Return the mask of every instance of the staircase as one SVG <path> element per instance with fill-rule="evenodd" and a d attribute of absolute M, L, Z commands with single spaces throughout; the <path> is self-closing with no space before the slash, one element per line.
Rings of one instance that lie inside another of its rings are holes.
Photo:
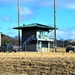
<path fill-rule="evenodd" d="M 31 35 L 24 43 L 24 44 L 28 44 L 29 43 L 34 39 L 35 39 L 35 35 Z"/>
<path fill-rule="evenodd" d="M 27 44 L 31 42 L 31 41 L 35 39 L 35 35 L 31 35 L 28 39 L 27 37 L 27 40 L 23 43 L 22 48 L 23 51 L 27 50 Z"/>

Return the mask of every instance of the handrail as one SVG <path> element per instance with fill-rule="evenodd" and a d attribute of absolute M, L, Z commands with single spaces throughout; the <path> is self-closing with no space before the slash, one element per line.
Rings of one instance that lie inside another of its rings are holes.
<path fill-rule="evenodd" d="M 24 43 L 26 44 L 29 40 L 30 41 L 35 38 L 35 35 L 32 35 L 28 38 L 27 39 Z"/>

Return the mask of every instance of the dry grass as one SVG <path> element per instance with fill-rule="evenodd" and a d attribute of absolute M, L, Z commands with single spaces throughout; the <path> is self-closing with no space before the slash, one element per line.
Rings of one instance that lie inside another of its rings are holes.
<path fill-rule="evenodd" d="M 13 53 L 15 52 L 10 53 L 6 52 L 6 53 L 1 52 L 0 55 L 0 57 L 49 57 L 47 58 L 52 57 L 75 57 L 75 53 L 71 53 L 61 52 L 55 52 L 57 53 L 51 52 L 19 52 Z"/>
<path fill-rule="evenodd" d="M 44 53 L 38 52 L 19 52 L 13 53 L 15 52 L 10 53 L 6 52 L 8 53 L 2 53 L 4 52 L 0 53 L 0 75 L 75 75 L 75 53 L 67 53 L 63 52 L 65 53 L 59 52 L 54 53 L 52 52 L 42 52 Z"/>

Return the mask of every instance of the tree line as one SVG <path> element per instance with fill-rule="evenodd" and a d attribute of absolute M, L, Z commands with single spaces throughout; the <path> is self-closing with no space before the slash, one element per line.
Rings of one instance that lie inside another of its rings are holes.
<path fill-rule="evenodd" d="M 11 43 L 11 44 L 19 46 L 18 45 L 18 36 L 13 37 L 13 38 L 9 36 L 2 34 L 1 33 L 2 38 L 1 39 L 1 43 L 2 45 Z M 72 44 L 70 45 L 75 45 L 75 44 L 74 40 L 73 42 L 69 42 L 73 39 L 70 39 L 66 40 L 60 39 L 58 40 L 57 41 L 57 47 L 64 47 L 62 46 L 67 47 L 65 46 Z M 22 38 L 20 41 L 22 45 Z"/>

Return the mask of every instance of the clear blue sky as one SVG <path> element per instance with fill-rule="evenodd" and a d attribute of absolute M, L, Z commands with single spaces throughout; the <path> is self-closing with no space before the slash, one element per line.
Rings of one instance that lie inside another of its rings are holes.
<path fill-rule="evenodd" d="M 38 23 L 44 24 L 52 26 L 55 26 L 53 25 L 54 23 L 54 18 L 53 13 L 54 15 L 53 6 L 53 0 L 20 0 L 21 4 L 20 5 L 21 9 L 20 13 L 21 11 L 21 16 L 20 14 L 21 18 L 20 25 L 22 26 L 23 24 Z M 60 39 L 75 39 L 75 0 L 56 0 L 57 9 L 56 7 L 57 12 L 56 14 L 57 16 L 56 21 L 57 29 L 58 27 L 57 34 L 57 38 Z M 17 30 L 15 30 L 12 28 L 18 26 L 17 21 L 17 1 L 19 0 L 0 0 L 0 32 L 4 33 L 5 34 L 13 37 L 17 35 L 18 35 L 17 32 Z M 53 34 L 52 32 L 51 36 Z"/>

